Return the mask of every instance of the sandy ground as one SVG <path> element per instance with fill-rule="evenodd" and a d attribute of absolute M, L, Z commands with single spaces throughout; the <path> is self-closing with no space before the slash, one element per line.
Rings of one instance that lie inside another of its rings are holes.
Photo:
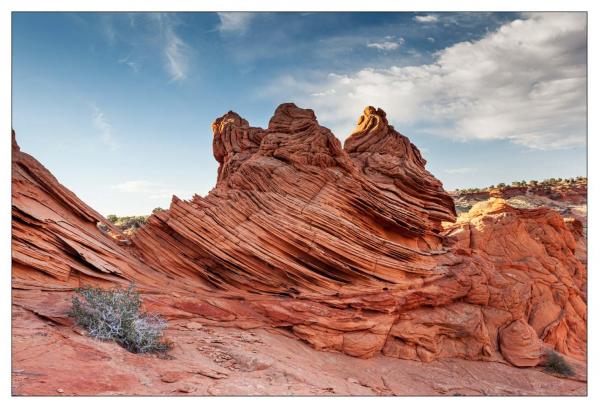
<path fill-rule="evenodd" d="M 114 344 L 91 339 L 68 321 L 57 321 L 40 316 L 21 306 L 13 305 L 12 395 L 325 395 L 585 395 L 587 391 L 586 379 L 579 375 L 577 380 L 560 378 L 547 374 L 538 369 L 519 369 L 505 364 L 451 359 L 427 363 L 390 358 L 380 355 L 365 361 L 338 353 L 317 351 L 278 329 L 262 329 L 242 330 L 237 328 L 212 326 L 192 320 L 171 320 L 166 334 L 174 343 L 174 347 L 167 357 L 133 354 Z"/>

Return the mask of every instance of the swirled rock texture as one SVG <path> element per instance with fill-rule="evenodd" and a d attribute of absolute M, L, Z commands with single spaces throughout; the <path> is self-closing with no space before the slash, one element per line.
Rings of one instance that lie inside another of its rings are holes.
<path fill-rule="evenodd" d="M 489 300 L 496 309 L 503 309 L 509 312 L 513 320 L 522 319 L 533 328 L 538 337 L 561 353 L 583 359 L 586 355 L 586 267 L 576 256 L 577 240 L 561 216 L 556 212 L 547 208 L 529 209 L 519 209 L 511 207 L 502 199 L 492 199 L 476 205 L 446 232 L 447 236 L 457 240 L 457 246 L 470 253 L 492 263 L 492 269 L 485 271 L 488 283 L 486 290 L 489 294 Z M 506 345 L 501 351 L 505 355 L 510 353 Z M 512 322 L 504 322 L 503 328 Z"/>
<path fill-rule="evenodd" d="M 168 277 L 143 265 L 128 241 L 101 215 L 81 201 L 76 195 L 59 183 L 53 175 L 34 158 L 20 150 L 13 130 L 12 135 L 12 288 L 20 289 L 61 290 L 67 288 L 75 288 L 86 284 L 101 285 L 126 284 L 130 282 L 139 282 L 155 285 L 168 284 Z"/>
<path fill-rule="evenodd" d="M 426 160 L 422 157 L 418 149 L 410 142 L 408 138 L 398 133 L 388 122 L 384 110 L 367 107 L 359 120 L 357 128 L 345 142 L 344 148 L 364 175 L 391 199 L 397 199 L 406 202 L 412 216 L 420 218 L 423 222 L 422 229 L 438 232 L 441 228 L 441 221 L 454 221 L 456 214 L 452 198 L 444 191 L 441 182 L 425 169 Z"/>
<path fill-rule="evenodd" d="M 158 269 L 175 270 L 202 278 L 207 288 L 226 288 L 232 286 L 248 290 L 292 296 L 299 293 L 335 295 L 355 291 L 381 291 L 387 286 L 399 284 L 405 286 L 442 273 L 433 270 L 437 262 L 431 258 L 442 249 L 439 234 L 441 220 L 452 220 L 455 216 L 451 199 L 442 191 L 440 182 L 424 170 L 424 163 L 417 150 L 403 137 L 388 128 L 389 135 L 375 134 L 376 138 L 399 139 L 400 143 L 388 143 L 395 151 L 387 156 L 398 158 L 395 167 L 405 166 L 405 171 L 397 170 L 396 189 L 381 187 L 396 174 L 380 165 L 378 170 L 386 174 L 380 180 L 360 168 L 329 130 L 319 125 L 313 112 L 285 103 L 277 109 L 266 130 L 251 127 L 235 113 L 229 113 L 214 122 L 214 155 L 220 164 L 217 184 L 207 197 L 196 196 L 189 202 L 174 199 L 170 209 L 150 217 L 147 227 L 138 232 L 134 240 L 146 263 Z M 372 146 L 373 152 L 359 154 L 360 160 L 371 156 L 381 164 L 386 159 Z M 440 197 L 430 211 L 420 204 L 435 194 Z M 401 189 L 403 178 L 421 182 Z"/>
<path fill-rule="evenodd" d="M 367 359 L 381 353 L 390 357 L 426 362 L 447 358 L 501 362 L 530 367 L 543 364 L 545 353 L 550 349 L 582 363 L 586 357 L 586 268 L 578 255 L 578 225 L 566 224 L 558 213 L 546 208 L 531 210 L 513 208 L 500 198 L 481 203 L 456 220 L 453 202 L 437 179 L 424 168 L 426 163 L 417 148 L 393 128 L 380 108 L 367 107 L 343 147 L 331 131 L 319 124 L 313 111 L 285 103 L 279 106 L 266 129 L 256 128 L 232 111 L 212 123 L 214 156 L 219 164 L 217 184 L 206 197 L 195 196 L 188 201 L 173 197 L 170 209 L 153 214 L 129 242 L 111 224 L 60 184 L 41 164 L 19 150 L 13 135 L 13 289 L 13 305 L 62 324 L 70 324 L 65 312 L 70 289 L 85 283 L 108 285 L 135 282 L 145 294 L 146 307 L 172 319 L 192 319 L 203 324 L 249 328 L 280 329 L 320 350 L 336 351 Z M 31 288 L 60 293 L 52 303 Z"/>

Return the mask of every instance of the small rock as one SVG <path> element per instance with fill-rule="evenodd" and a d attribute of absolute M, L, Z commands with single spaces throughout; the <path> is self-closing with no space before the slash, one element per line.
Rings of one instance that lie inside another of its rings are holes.
<path fill-rule="evenodd" d="M 196 322 L 192 322 L 194 321 L 187 323 L 186 326 L 188 329 L 193 330 L 201 329 L 203 326 L 203 324 Z"/>
<path fill-rule="evenodd" d="M 196 391 L 197 388 L 194 386 L 190 384 L 183 384 L 176 389 L 176 392 L 187 393 L 191 393 L 195 391 Z"/>
<path fill-rule="evenodd" d="M 197 368 L 191 372 L 202 375 L 210 378 L 217 379 L 227 378 L 228 374 L 223 372 L 219 372 L 208 368 Z"/>
<path fill-rule="evenodd" d="M 163 374 L 162 374 L 160 378 L 162 382 L 169 383 L 173 383 L 182 379 L 183 378 L 183 374 L 178 372 L 167 372 Z"/>
<path fill-rule="evenodd" d="M 59 393 L 64 393 L 64 390 L 62 388 L 58 388 L 56 391 Z"/>

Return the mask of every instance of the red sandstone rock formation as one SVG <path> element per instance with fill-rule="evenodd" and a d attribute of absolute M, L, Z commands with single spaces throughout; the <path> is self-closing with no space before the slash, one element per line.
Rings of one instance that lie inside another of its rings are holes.
<path fill-rule="evenodd" d="M 30 155 L 20 151 L 13 130 L 12 138 L 12 286 L 16 289 L 60 290 L 66 288 L 75 288 L 85 284 L 125 284 L 129 282 L 143 282 L 157 285 L 166 283 L 167 279 L 164 274 L 153 271 L 142 264 L 128 243 L 107 220 L 80 200 L 70 191 L 59 183 L 53 175 Z"/>
<path fill-rule="evenodd" d="M 379 352 L 389 356 L 426 362 L 447 357 L 489 361 L 506 361 L 519 367 L 542 364 L 546 348 L 583 361 L 586 356 L 586 267 L 576 256 L 577 245 L 571 231 L 559 214 L 550 210 L 517 210 L 498 199 L 474 208 L 455 223 L 454 203 L 427 169 L 418 149 L 388 124 L 383 110 L 367 107 L 344 148 L 328 129 L 319 125 L 313 111 L 285 104 L 278 107 L 267 129 L 254 128 L 232 111 L 212 123 L 214 156 L 220 165 L 216 187 L 205 197 L 195 196 L 188 202 L 174 197 L 169 210 L 153 214 L 129 244 L 121 242 L 111 224 L 57 182 L 37 161 L 20 151 L 13 138 L 13 289 L 65 290 L 87 282 L 137 283 L 147 294 L 147 306 L 171 318 L 200 318 L 215 324 L 242 327 L 282 327 L 319 350 L 333 350 L 368 359 Z M 49 315 L 29 290 L 15 291 L 12 303 L 37 313 Z M 54 317 L 65 315 L 67 293 L 50 314 Z M 106 224 L 107 234 L 97 227 L 98 222 Z"/>
<path fill-rule="evenodd" d="M 298 293 L 331 295 L 358 290 L 374 290 L 429 274 L 435 263 L 431 258 L 440 248 L 440 221 L 454 219 L 453 204 L 434 177 L 424 170 L 424 161 L 406 138 L 388 129 L 381 136 L 376 128 L 374 137 L 400 140 L 405 150 L 391 144 L 396 169 L 396 187 L 382 188 L 393 178 L 381 173 L 382 167 L 368 169 L 369 176 L 359 169 L 331 132 L 318 124 L 312 111 L 300 109 L 290 103 L 279 106 L 266 130 L 251 127 L 235 113 L 229 113 L 213 123 L 215 157 L 220 163 L 218 182 L 214 190 L 206 197 L 195 196 L 190 203 L 174 199 L 170 210 L 152 216 L 134 239 L 134 246 L 139 249 L 145 262 L 157 269 L 174 270 L 203 278 L 207 287 L 223 288 L 233 286 L 251 291 L 269 292 L 293 296 Z M 360 153 L 360 159 L 384 161 L 385 157 L 374 149 Z M 435 196 L 435 201 L 428 205 L 429 197 Z M 189 261 L 195 259 L 207 260 L 203 262 Z"/>
<path fill-rule="evenodd" d="M 527 210 L 509 207 L 503 199 L 494 199 L 475 205 L 470 212 L 460 217 L 457 224 L 448 229 L 447 236 L 457 240 L 457 245 L 473 255 L 485 258 L 493 264 L 493 269 L 484 269 L 488 281 L 489 305 L 511 312 L 510 319 L 524 319 L 517 327 L 522 327 L 527 321 L 539 338 L 562 353 L 584 359 L 586 354 L 586 267 L 575 257 L 577 242 L 561 216 L 555 211 L 545 208 Z M 500 349 L 505 357 L 510 347 L 506 346 Z M 501 322 L 504 331 L 508 322 Z M 537 344 L 535 339 L 530 339 L 531 344 Z M 523 330 L 523 338 L 529 335 Z"/>

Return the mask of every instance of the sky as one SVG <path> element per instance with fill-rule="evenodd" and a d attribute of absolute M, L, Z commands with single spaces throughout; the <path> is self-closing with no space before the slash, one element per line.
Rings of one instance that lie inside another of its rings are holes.
<path fill-rule="evenodd" d="M 211 121 L 232 109 L 255 126 L 266 127 L 277 105 L 288 101 L 314 110 L 320 123 L 329 128 L 343 142 L 351 133 L 365 106 L 372 105 L 386 110 L 389 122 L 417 146 L 427 161 L 427 169 L 443 182 L 445 189 L 480 187 L 520 180 L 586 176 L 587 54 L 587 21 L 585 13 L 139 13 L 17 13 L 12 13 L 12 125 L 22 150 L 33 155 L 63 183 L 93 208 L 104 214 L 133 215 L 147 214 L 155 207 L 168 208 L 172 195 L 188 200 L 193 194 L 206 195 L 215 185 L 218 164 L 212 154 Z"/>

